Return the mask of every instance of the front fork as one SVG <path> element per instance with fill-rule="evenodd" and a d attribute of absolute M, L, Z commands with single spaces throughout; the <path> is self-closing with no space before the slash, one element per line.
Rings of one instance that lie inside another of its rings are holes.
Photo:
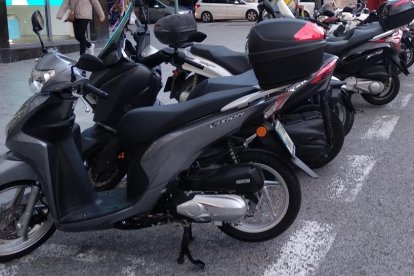
<path fill-rule="evenodd" d="M 35 185 L 31 187 L 31 190 L 24 212 L 18 221 L 16 226 L 17 228 L 17 236 L 22 237 L 25 242 L 28 238 L 29 223 L 33 213 L 34 207 L 38 197 L 40 191 L 40 187 Z"/>

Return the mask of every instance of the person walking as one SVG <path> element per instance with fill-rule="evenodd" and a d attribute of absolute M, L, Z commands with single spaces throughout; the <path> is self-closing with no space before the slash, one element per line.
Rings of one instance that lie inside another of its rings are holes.
<path fill-rule="evenodd" d="M 73 22 L 74 32 L 76 40 L 80 43 L 80 55 L 84 54 L 86 50 L 89 54 L 94 54 L 94 49 L 95 45 L 87 40 L 86 37 L 87 26 L 92 18 L 93 11 L 92 8 L 97 12 L 100 21 L 103 22 L 105 19 L 105 15 L 100 4 L 98 0 L 64 0 L 62 5 L 59 9 L 57 15 L 57 19 L 61 20 L 64 15 L 68 9 L 73 13 L 75 18 Z"/>
<path fill-rule="evenodd" d="M 112 29 L 116 23 L 121 19 L 125 11 L 125 1 L 123 0 L 116 0 L 111 8 L 109 12 L 111 15 L 111 20 L 110 25 Z"/>

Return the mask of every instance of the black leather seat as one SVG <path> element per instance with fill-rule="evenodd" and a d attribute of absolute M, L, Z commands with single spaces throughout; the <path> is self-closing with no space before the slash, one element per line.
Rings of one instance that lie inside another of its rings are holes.
<path fill-rule="evenodd" d="M 240 75 L 229 76 L 225 77 L 218 77 L 205 80 L 199 83 L 192 92 L 188 96 L 187 100 L 194 99 L 209 93 L 225 90 L 246 87 L 252 87 L 258 84 L 258 81 L 252 69 L 251 69 Z"/>
<path fill-rule="evenodd" d="M 127 144 L 136 143 L 142 143 L 149 142 L 157 138 L 173 129 L 190 122 L 208 115 L 218 112 L 227 104 L 239 98 L 255 91 L 255 89 L 249 88 L 242 88 L 229 90 L 222 93 L 214 93 L 203 96 L 193 100 L 177 104 L 146 107 L 132 110 L 125 114 L 121 120 L 118 127 L 118 132 L 122 141 Z"/>
<path fill-rule="evenodd" d="M 247 54 L 239 52 L 233 51 L 223 46 L 211 45 L 200 44 L 192 45 L 190 52 L 196 55 L 209 60 L 221 66 L 227 70 L 233 75 L 237 75 L 247 71 L 251 68 Z"/>
<path fill-rule="evenodd" d="M 353 29 L 346 33 L 345 37 L 335 37 L 327 39 L 327 43 L 325 47 L 325 52 L 339 56 L 350 49 L 366 42 L 376 36 L 380 34 L 385 32 L 381 26 L 378 22 L 374 22 L 366 25 L 359 26 Z"/>

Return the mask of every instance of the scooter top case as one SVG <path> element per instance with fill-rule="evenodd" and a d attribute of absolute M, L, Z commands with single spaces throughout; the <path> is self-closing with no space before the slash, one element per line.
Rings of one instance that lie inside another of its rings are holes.
<path fill-rule="evenodd" d="M 319 69 L 322 63 L 325 43 L 325 34 L 323 29 L 308 21 L 293 19 L 274 19 L 260 22 L 252 28 L 249 34 L 248 48 L 249 58 L 261 88 L 266 89 L 271 89 L 279 86 L 283 84 L 306 78 Z"/>

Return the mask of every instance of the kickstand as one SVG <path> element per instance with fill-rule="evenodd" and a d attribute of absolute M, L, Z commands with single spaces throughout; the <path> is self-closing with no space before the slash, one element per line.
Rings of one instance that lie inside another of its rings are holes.
<path fill-rule="evenodd" d="M 179 264 L 183 264 L 185 255 L 187 255 L 187 256 L 189 260 L 192 264 L 196 265 L 202 269 L 204 269 L 205 265 L 205 263 L 200 260 L 195 260 L 192 256 L 189 249 L 189 244 L 192 239 L 193 241 L 192 233 L 192 229 L 191 224 L 185 223 L 184 222 L 183 227 L 184 229 L 180 253 L 178 258 L 177 261 Z"/>

